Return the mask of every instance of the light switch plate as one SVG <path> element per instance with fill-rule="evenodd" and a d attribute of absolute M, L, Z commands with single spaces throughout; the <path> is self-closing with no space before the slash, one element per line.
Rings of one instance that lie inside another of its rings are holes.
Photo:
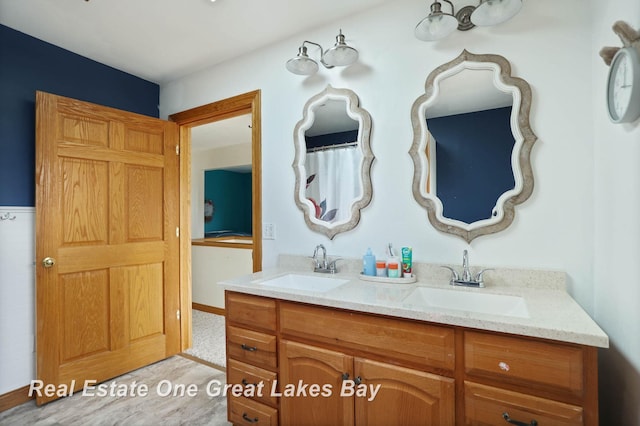
<path fill-rule="evenodd" d="M 275 225 L 272 223 L 264 223 L 263 226 L 263 236 L 262 234 L 263 239 L 268 240 L 275 240 Z"/>

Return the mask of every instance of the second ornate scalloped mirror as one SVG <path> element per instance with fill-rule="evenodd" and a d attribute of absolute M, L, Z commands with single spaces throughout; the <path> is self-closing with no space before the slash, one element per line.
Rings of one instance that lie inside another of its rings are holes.
<path fill-rule="evenodd" d="M 309 99 L 304 106 L 303 117 L 297 124 L 294 131 L 295 155 L 293 166 L 295 173 L 295 204 L 303 211 L 305 220 L 310 229 L 324 234 L 331 239 L 337 234 L 353 229 L 358 223 L 360 218 L 360 210 L 368 205 L 372 196 L 370 170 L 374 157 L 370 148 L 371 118 L 367 111 L 359 107 L 358 97 L 353 91 L 346 89 L 335 89 L 329 85 L 326 89 Z"/>
<path fill-rule="evenodd" d="M 523 202 L 530 196 L 534 183 L 530 160 L 530 151 L 537 138 L 530 127 L 529 116 L 531 101 L 531 89 L 525 80 L 511 76 L 511 66 L 504 57 L 497 55 L 476 55 L 464 50 L 457 58 L 437 68 L 429 74 L 425 86 L 425 93 L 414 102 L 411 113 L 414 137 L 410 152 L 414 164 L 413 195 L 417 202 L 426 208 L 430 222 L 437 230 L 459 236 L 469 242 L 479 236 L 501 231 L 511 224 L 515 215 L 514 206 Z"/>

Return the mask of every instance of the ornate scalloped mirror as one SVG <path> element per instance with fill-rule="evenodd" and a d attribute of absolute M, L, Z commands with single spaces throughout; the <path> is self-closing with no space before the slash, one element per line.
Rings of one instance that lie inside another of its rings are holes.
<path fill-rule="evenodd" d="M 326 89 L 309 99 L 304 106 L 303 117 L 296 125 L 294 130 L 295 158 L 292 165 L 295 173 L 295 203 L 302 211 L 306 222 L 310 229 L 323 234 L 332 239 L 336 234 L 353 229 L 360 221 L 360 210 L 368 205 L 372 196 L 370 170 L 374 157 L 370 147 L 371 119 L 369 113 L 360 107 L 357 95 L 351 90 L 334 88 L 329 85 Z"/>
<path fill-rule="evenodd" d="M 458 236 L 469 242 L 479 236 L 498 232 L 508 227 L 514 219 L 514 207 L 530 197 L 534 183 L 530 160 L 530 151 L 537 138 L 529 126 L 531 91 L 526 80 L 511 76 L 511 65 L 502 55 L 476 55 L 464 50 L 457 58 L 440 66 L 430 73 L 425 84 L 425 93 L 416 99 L 412 107 L 411 115 L 414 137 L 409 153 L 414 163 L 413 194 L 417 202 L 427 209 L 430 223 L 440 231 Z"/>

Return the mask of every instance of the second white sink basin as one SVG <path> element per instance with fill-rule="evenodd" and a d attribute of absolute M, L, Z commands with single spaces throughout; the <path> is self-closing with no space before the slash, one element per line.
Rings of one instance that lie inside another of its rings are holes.
<path fill-rule="evenodd" d="M 262 281 L 262 280 L 255 282 L 259 285 L 270 287 L 309 291 L 319 293 L 327 292 L 339 286 L 348 282 L 349 280 L 324 276 L 315 276 L 296 274 L 287 274 L 284 275 Z"/>
<path fill-rule="evenodd" d="M 407 304 L 419 306 L 440 308 L 463 311 L 516 317 L 529 318 L 529 314 L 525 300 L 521 296 L 502 295 L 487 293 L 481 293 L 482 290 L 477 291 L 467 291 L 440 289 L 425 287 L 418 287 L 407 296 L 404 301 Z"/>

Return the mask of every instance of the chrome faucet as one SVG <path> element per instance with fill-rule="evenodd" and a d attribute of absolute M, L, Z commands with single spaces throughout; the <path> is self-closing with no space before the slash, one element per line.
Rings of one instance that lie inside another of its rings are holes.
<path fill-rule="evenodd" d="M 441 266 L 451 271 L 450 285 L 458 286 L 475 287 L 481 288 L 485 287 L 484 285 L 483 276 L 485 272 L 492 269 L 484 269 L 477 273 L 475 277 L 473 278 L 469 267 L 468 250 L 463 250 L 462 277 L 458 273 L 455 269 L 447 266 Z"/>
<path fill-rule="evenodd" d="M 327 255 L 326 248 L 322 244 L 318 244 L 315 248 L 313 255 L 314 265 L 314 272 L 323 273 L 330 273 L 332 274 L 337 272 L 336 262 L 341 258 L 337 258 L 331 261 L 328 260 Z M 322 256 L 321 261 L 318 257 L 318 253 L 320 250 Z"/>
<path fill-rule="evenodd" d="M 463 263 L 462 265 L 463 269 L 462 280 L 466 282 L 472 281 L 471 280 L 471 273 L 469 269 L 468 252 L 469 251 L 465 250 L 463 252 Z"/>

